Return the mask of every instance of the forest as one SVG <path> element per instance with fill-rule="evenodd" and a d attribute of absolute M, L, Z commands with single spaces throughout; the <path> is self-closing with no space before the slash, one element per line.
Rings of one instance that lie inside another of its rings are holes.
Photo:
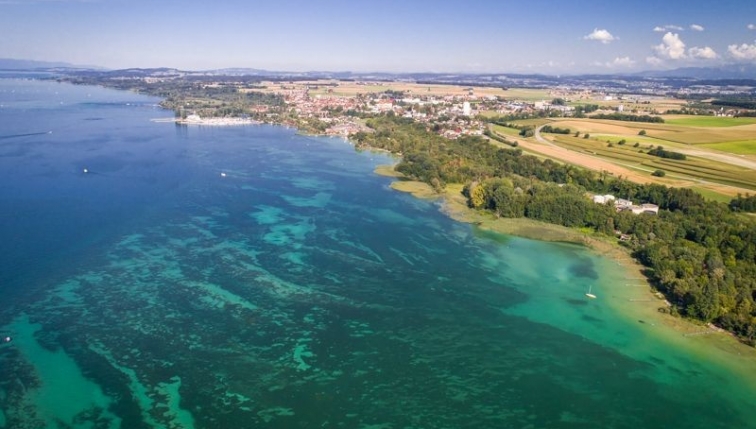
<path fill-rule="evenodd" d="M 646 267 L 645 274 L 653 285 L 666 296 L 672 307 L 666 311 L 716 325 L 733 333 L 745 343 L 756 345 L 756 219 L 742 212 L 750 208 L 751 199 L 741 197 L 730 204 L 708 201 L 690 189 L 672 188 L 657 184 L 639 184 L 601 172 L 596 172 L 524 154 L 519 149 L 498 147 L 482 137 L 466 137 L 450 140 L 434 134 L 423 125 L 404 118 L 381 116 L 366 121 L 373 132 L 361 132 L 352 136 L 358 146 L 382 148 L 403 156 L 396 169 L 407 177 L 425 182 L 441 191 L 447 183 L 462 183 L 470 207 L 491 212 L 496 216 L 511 218 L 524 217 L 574 228 L 589 228 L 608 237 L 631 237 L 619 243 L 629 248 L 635 258 Z M 644 214 L 636 215 L 626 211 L 617 211 L 613 206 L 593 203 L 590 194 L 607 194 L 641 203 L 660 205 L 659 215 Z"/>

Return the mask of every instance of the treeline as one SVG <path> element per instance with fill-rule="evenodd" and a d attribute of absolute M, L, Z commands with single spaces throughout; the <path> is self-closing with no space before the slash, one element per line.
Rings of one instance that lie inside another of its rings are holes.
<path fill-rule="evenodd" d="M 720 99 L 711 101 L 711 105 L 715 106 L 739 108 L 752 110 L 756 109 L 756 100 L 752 99 Z"/>
<path fill-rule="evenodd" d="M 560 134 L 570 134 L 571 130 L 568 128 L 553 127 L 550 125 L 543 125 L 545 126 L 541 127 L 541 132 L 547 133 Z"/>
<path fill-rule="evenodd" d="M 383 148 L 404 156 L 396 169 L 409 177 L 424 181 L 439 189 L 447 183 L 463 183 L 470 206 L 506 217 L 525 217 L 572 227 L 590 228 L 607 235 L 623 234 L 632 238 L 624 243 L 647 269 L 647 276 L 673 305 L 671 311 L 706 322 L 712 322 L 734 333 L 751 345 L 756 341 L 756 221 L 748 216 L 736 212 L 726 204 L 708 201 L 689 189 L 668 187 L 656 184 L 639 184 L 607 175 L 522 154 L 521 150 L 499 148 L 478 137 L 464 137 L 457 140 L 448 140 L 434 134 L 421 125 L 402 118 L 378 117 L 366 122 L 375 132 L 354 135 L 357 144 Z M 660 206 L 659 215 L 635 215 L 626 211 L 618 212 L 610 205 L 594 204 L 588 197 L 588 192 L 613 195 L 640 203 L 652 203 Z"/>
<path fill-rule="evenodd" d="M 486 129 L 483 134 L 487 137 L 493 140 L 509 145 L 513 147 L 517 147 L 519 142 L 515 141 L 511 141 L 499 134 L 490 130 L 491 129 Z"/>
<path fill-rule="evenodd" d="M 741 211 L 745 212 L 756 213 L 756 195 L 751 195 L 747 194 L 745 196 L 739 195 L 729 203 L 729 207 L 734 211 Z"/>
<path fill-rule="evenodd" d="M 609 114 L 598 114 L 590 116 L 593 119 L 598 119 L 613 120 L 633 122 L 662 123 L 664 123 L 664 119 L 660 116 L 642 115 L 638 115 L 618 113 L 613 113 Z"/>
<path fill-rule="evenodd" d="M 576 106 L 574 112 L 573 116 L 578 118 L 582 118 L 586 117 L 586 114 L 591 113 L 598 110 L 600 106 L 596 104 L 588 104 L 586 105 L 580 105 Z"/>
<path fill-rule="evenodd" d="M 662 146 L 658 146 L 646 152 L 650 155 L 668 159 L 681 160 L 686 160 L 687 158 L 685 154 L 680 153 L 666 150 Z"/>

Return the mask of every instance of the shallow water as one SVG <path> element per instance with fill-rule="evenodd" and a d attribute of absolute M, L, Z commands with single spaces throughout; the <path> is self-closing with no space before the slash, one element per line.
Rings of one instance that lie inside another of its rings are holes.
<path fill-rule="evenodd" d="M 155 107 L 157 100 L 129 93 L 35 81 L 0 80 L 0 287 L 5 298 L 0 315 L 0 334 L 13 336 L 13 342 L 0 346 L 0 427 L 146 428 L 313 427 L 376 428 L 531 428 L 749 427 L 756 395 L 752 380 L 740 378 L 726 367 L 665 340 L 648 323 L 640 323 L 608 305 L 617 285 L 629 282 L 616 264 L 575 246 L 493 235 L 447 219 L 435 204 L 389 190 L 390 180 L 371 174 L 374 167 L 391 161 L 383 155 L 356 152 L 345 140 L 304 137 L 282 127 L 252 126 L 219 128 L 181 127 L 149 120 L 172 115 Z M 600 298 L 586 300 L 588 288 Z"/>

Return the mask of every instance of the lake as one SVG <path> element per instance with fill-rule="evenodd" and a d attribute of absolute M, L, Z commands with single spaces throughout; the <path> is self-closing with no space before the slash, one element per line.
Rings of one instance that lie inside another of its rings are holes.
<path fill-rule="evenodd" d="M 389 188 L 392 179 L 373 174 L 375 166 L 396 162 L 384 154 L 359 152 L 345 139 L 301 136 L 294 129 L 265 125 L 222 127 L 179 126 L 154 120 L 174 115 L 157 107 L 158 99 L 126 92 L 32 80 L 0 79 L 0 335 L 13 338 L 0 346 L 0 427 L 15 428 L 505 428 L 752 428 L 756 383 L 728 365 L 726 358 L 701 352 L 699 343 L 622 308 L 644 304 L 627 299 L 627 288 L 639 283 L 613 261 L 575 245 L 534 241 L 484 232 L 444 216 L 437 201 L 419 200 Z"/>

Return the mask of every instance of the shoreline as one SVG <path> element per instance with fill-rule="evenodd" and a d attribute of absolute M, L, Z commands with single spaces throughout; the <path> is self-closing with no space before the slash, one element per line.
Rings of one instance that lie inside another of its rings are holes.
<path fill-rule="evenodd" d="M 152 122 L 159 122 L 174 123 L 178 125 L 188 125 L 211 126 L 231 126 L 254 125 L 259 125 L 263 123 L 261 122 L 250 119 L 231 117 L 226 117 L 222 118 L 193 118 L 183 119 L 177 118 L 153 119 Z"/>
<path fill-rule="evenodd" d="M 668 306 L 667 302 L 642 273 L 644 266 L 630 256 L 629 250 L 605 238 L 577 230 L 527 219 L 495 218 L 492 214 L 470 209 L 461 193 L 462 185 L 448 185 L 444 193 L 438 193 L 425 183 L 402 179 L 403 175 L 395 171 L 393 166 L 378 166 L 374 171 L 378 175 L 400 179 L 391 183 L 391 188 L 427 200 L 442 200 L 441 212 L 456 221 L 470 224 L 487 231 L 540 241 L 576 244 L 584 247 L 593 253 L 617 264 L 621 271 L 621 276 L 628 282 L 611 287 L 611 295 L 602 301 L 630 323 L 643 324 L 643 329 L 660 340 L 680 348 L 741 376 L 756 388 L 756 379 L 752 378 L 756 370 L 756 349 L 740 342 L 734 335 L 717 327 L 660 311 Z"/>

